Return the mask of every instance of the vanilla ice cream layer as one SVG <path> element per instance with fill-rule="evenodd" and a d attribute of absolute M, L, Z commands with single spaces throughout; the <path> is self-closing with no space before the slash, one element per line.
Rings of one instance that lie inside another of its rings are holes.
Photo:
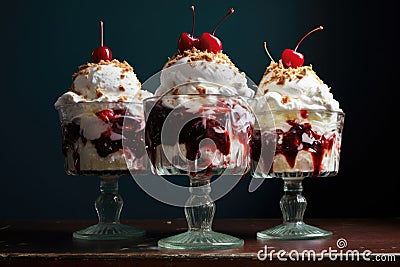
<path fill-rule="evenodd" d="M 119 150 L 104 157 L 100 157 L 97 152 L 95 146 L 89 141 L 82 142 L 82 138 L 79 138 L 75 145 L 77 149 L 77 153 L 79 154 L 79 170 L 75 170 L 75 166 L 76 156 L 74 155 L 74 151 L 71 150 L 67 152 L 66 158 L 66 162 L 68 166 L 68 170 L 73 172 L 78 171 L 78 172 L 103 171 L 125 171 L 128 169 L 131 171 L 137 170 L 138 171 L 142 170 L 146 170 L 147 164 L 146 156 L 139 159 L 133 156 L 132 152 L 129 151 L 129 149 Z"/>
<path fill-rule="evenodd" d="M 84 144 L 80 137 L 76 145 L 78 147 L 77 152 L 79 153 L 80 171 L 87 171 L 94 170 L 98 171 L 105 170 L 123 170 L 127 169 L 127 165 L 125 160 L 125 156 L 122 150 L 119 150 L 104 157 L 100 157 L 97 152 L 96 147 L 89 141 Z"/>
<path fill-rule="evenodd" d="M 205 171 L 211 166 L 214 168 L 226 169 L 226 173 L 236 174 L 241 171 L 247 171 L 247 167 L 250 163 L 245 160 L 249 159 L 245 155 L 248 150 L 246 145 L 233 135 L 230 135 L 230 153 L 226 156 L 217 149 L 213 149 L 213 146 L 204 146 L 200 145 L 199 152 L 200 158 L 193 161 L 188 160 L 186 154 L 186 145 L 177 143 L 174 145 L 158 145 L 153 153 L 157 155 L 152 157 L 158 159 L 154 166 L 161 166 L 155 171 L 160 174 L 168 174 L 168 168 L 171 173 L 177 173 L 172 169 L 179 169 L 179 172 L 198 172 Z M 165 167 L 167 163 L 171 163 L 169 167 Z"/>

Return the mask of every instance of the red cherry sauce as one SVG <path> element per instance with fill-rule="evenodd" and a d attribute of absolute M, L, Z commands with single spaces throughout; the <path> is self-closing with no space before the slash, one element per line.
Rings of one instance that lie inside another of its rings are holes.
<path fill-rule="evenodd" d="M 199 148 L 200 142 L 204 139 L 208 138 L 214 141 L 216 147 L 222 154 L 227 155 L 229 154 L 230 146 L 230 140 L 228 132 L 224 128 L 219 122 L 213 119 L 205 118 L 195 118 L 184 125 L 184 126 L 179 136 L 179 143 L 185 145 L 187 152 L 186 158 L 193 161 L 199 157 Z"/>
<path fill-rule="evenodd" d="M 122 135 L 122 132 L 124 124 L 124 119 L 129 120 L 125 122 L 125 127 L 128 127 L 127 131 L 130 130 L 135 131 L 135 134 L 130 135 L 128 139 L 125 142 L 135 156 L 135 157 L 140 158 L 145 154 L 145 150 L 143 136 L 143 128 L 140 133 L 136 131 L 141 128 L 141 122 L 133 119 L 130 117 L 125 117 L 125 109 L 116 109 L 112 111 L 114 116 L 104 117 L 104 111 L 100 111 L 96 115 L 110 126 L 105 132 L 104 131 L 98 139 L 88 140 L 84 137 L 79 124 L 73 121 L 62 126 L 63 142 L 62 147 L 62 151 L 65 157 L 68 151 L 72 151 L 75 170 L 80 171 L 80 156 L 75 145 L 80 137 L 84 145 L 87 141 L 92 142 L 96 149 L 97 153 L 100 157 L 106 157 L 110 154 L 122 149 L 122 139 L 114 140 L 110 139 L 113 132 L 114 133 Z M 110 112 L 108 109 L 106 113 Z"/>
<path fill-rule="evenodd" d="M 226 116 L 226 113 L 216 114 L 214 118 L 197 117 L 193 118 L 193 113 L 187 112 L 183 106 L 182 108 L 175 108 L 173 113 L 174 119 L 168 121 L 168 129 L 176 130 L 176 133 L 169 132 L 162 140 L 166 145 L 174 145 L 179 141 L 179 144 L 184 144 L 187 152 L 186 157 L 189 160 L 195 160 L 200 157 L 199 146 L 201 141 L 207 138 L 211 139 L 214 142 L 215 146 L 222 154 L 227 155 L 230 153 L 230 140 L 229 133 L 219 121 L 223 121 L 217 118 L 219 117 Z M 147 107 L 147 111 L 151 108 L 146 124 L 146 130 L 145 139 L 148 153 L 154 165 L 155 162 L 156 147 L 161 144 L 161 134 L 165 120 L 172 110 L 173 109 L 163 106 L 162 100 L 158 100 L 155 104 L 151 103 L 147 103 L 147 105 L 155 105 L 152 107 Z"/>
<path fill-rule="evenodd" d="M 281 154 L 285 157 L 290 167 L 293 168 L 295 164 L 297 155 L 298 155 L 299 151 L 308 151 L 312 156 L 314 169 L 313 172 L 313 176 L 318 176 L 322 168 L 322 160 L 326 151 L 330 151 L 332 149 L 335 139 L 335 135 L 333 134 L 328 138 L 313 131 L 310 123 L 299 123 L 293 120 L 288 120 L 287 123 L 292 126 L 286 133 L 280 129 L 275 129 L 275 134 L 267 133 L 266 132 L 262 138 L 262 133 L 258 130 L 253 132 L 252 145 L 252 159 L 258 162 L 261 155 L 261 146 L 272 144 L 276 144 L 275 155 Z M 270 174 L 274 171 L 271 167 Z M 275 140 L 271 140 L 271 138 L 275 138 Z"/>

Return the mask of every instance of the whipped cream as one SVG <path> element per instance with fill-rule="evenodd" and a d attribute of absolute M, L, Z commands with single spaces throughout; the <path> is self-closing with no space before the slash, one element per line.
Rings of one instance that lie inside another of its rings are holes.
<path fill-rule="evenodd" d="M 262 97 L 268 103 L 270 110 L 302 110 L 300 109 L 313 110 L 343 111 L 339 106 L 339 102 L 334 99 L 329 87 L 321 80 L 313 70 L 311 66 L 305 66 L 294 68 L 285 68 L 281 60 L 278 62 L 271 62 L 270 66 L 267 68 L 260 82 L 256 93 L 256 97 Z"/>
<path fill-rule="evenodd" d="M 248 81 L 245 73 L 240 71 L 232 62 L 227 55 L 221 52 L 216 53 L 204 52 L 194 48 L 191 50 L 186 50 L 181 54 L 177 54 L 166 63 L 161 71 L 160 86 L 156 89 L 155 94 L 157 96 L 168 94 L 212 94 L 237 95 L 247 97 L 253 97 L 255 92 L 247 86 Z"/>
<path fill-rule="evenodd" d="M 313 70 L 311 66 L 305 66 L 294 68 L 285 68 L 281 60 L 278 62 L 271 62 L 264 74 L 259 84 L 255 97 L 250 104 L 257 117 L 258 124 L 263 127 L 271 128 L 275 125 L 284 125 L 286 121 L 301 118 L 300 110 L 312 110 L 309 120 L 316 122 L 318 121 L 324 123 L 335 122 L 336 117 L 334 112 L 343 110 L 339 107 L 339 102 L 335 100 L 328 86 L 321 80 Z"/>
<path fill-rule="evenodd" d="M 121 62 L 116 59 L 109 61 L 102 60 L 98 63 L 88 63 L 79 67 L 79 70 L 72 75 L 73 82 L 69 91 L 60 96 L 55 103 L 56 108 L 66 105 L 83 102 L 140 102 L 145 98 L 152 96 L 152 93 L 141 89 L 141 84 L 136 75 L 132 67 L 125 61 Z"/>

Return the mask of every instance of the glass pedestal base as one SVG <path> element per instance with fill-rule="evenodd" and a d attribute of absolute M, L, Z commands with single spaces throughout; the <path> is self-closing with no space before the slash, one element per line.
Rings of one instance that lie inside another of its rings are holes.
<path fill-rule="evenodd" d="M 95 207 L 98 217 L 98 223 L 81 230 L 75 231 L 72 236 L 77 239 L 90 240 L 119 240 L 137 238 L 145 235 L 145 231 L 131 226 L 125 225 L 120 223 L 120 214 L 122 209 L 123 203 L 122 197 L 118 194 L 118 183 L 119 177 L 118 173 L 113 175 L 100 175 L 100 193 L 95 202 Z"/>
<path fill-rule="evenodd" d="M 279 202 L 283 217 L 283 223 L 274 227 L 261 231 L 257 233 L 257 238 L 269 240 L 297 240 L 314 239 L 330 237 L 333 233 L 304 223 L 303 218 L 307 203 L 306 199 L 302 194 L 303 189 L 302 184 L 303 177 L 298 177 L 294 178 L 288 177 L 283 177 L 284 183 L 284 194 Z"/>
<path fill-rule="evenodd" d="M 135 228 L 130 226 L 118 223 L 98 223 L 98 224 L 90 226 L 84 229 L 77 231 L 73 233 L 73 237 L 78 239 L 91 240 L 120 240 L 124 239 L 137 238 L 145 235 L 145 231 L 140 229 Z"/>
<path fill-rule="evenodd" d="M 186 232 L 162 239 L 158 241 L 158 246 L 163 248 L 174 249 L 201 250 L 216 250 L 237 248 L 244 245 L 244 240 L 225 234 L 217 232 L 211 231 L 196 231 L 192 230 Z"/>
<path fill-rule="evenodd" d="M 282 224 L 259 232 L 257 232 L 257 238 L 271 240 L 298 240 L 313 239 L 330 237 L 333 233 L 307 224 L 303 222 L 286 222 Z"/>

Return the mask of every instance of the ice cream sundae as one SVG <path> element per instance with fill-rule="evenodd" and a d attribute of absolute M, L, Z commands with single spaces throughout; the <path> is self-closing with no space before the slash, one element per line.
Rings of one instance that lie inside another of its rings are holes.
<path fill-rule="evenodd" d="M 124 150 L 122 146 L 123 138 L 122 133 L 124 121 L 126 127 L 132 127 L 132 131 L 137 133 L 144 130 L 143 110 L 141 104 L 143 99 L 153 95 L 149 92 L 141 89 L 141 85 L 132 68 L 127 62 L 114 59 L 110 61 L 101 60 L 97 63 L 88 63 L 80 66 L 78 71 L 73 75 L 73 82 L 70 90 L 59 97 L 55 104 L 60 113 L 62 123 L 63 147 L 63 152 L 66 158 L 67 171 L 73 173 L 80 173 L 109 170 L 120 171 L 127 170 L 127 163 L 129 168 L 139 168 L 135 159 L 139 159 L 145 155 L 144 149 L 136 149 L 136 151 Z M 140 144 L 141 140 L 131 141 Z"/>
<path fill-rule="evenodd" d="M 99 219 L 99 223 L 73 233 L 74 238 L 90 240 L 115 240 L 143 236 L 146 231 L 122 224 L 118 220 L 124 202 L 118 192 L 118 178 L 123 175 L 146 173 L 148 167 L 144 139 L 144 130 L 145 126 L 142 100 L 153 95 L 149 92 L 141 89 L 141 84 L 129 63 L 112 58 L 111 48 L 103 45 L 103 24 L 100 20 L 101 46 L 93 50 L 91 56 L 92 62 L 81 65 L 72 77 L 73 82 L 69 90 L 60 96 L 54 104 L 60 116 L 62 135 L 62 151 L 65 157 L 65 169 L 68 175 L 100 176 L 100 194 L 97 198 L 95 204 Z"/>
<path fill-rule="evenodd" d="M 283 215 L 283 223 L 274 227 L 258 232 L 257 237 L 263 239 L 292 240 L 321 238 L 331 236 L 332 232 L 309 225 L 303 222 L 303 217 L 307 202 L 302 193 L 302 180 L 307 177 L 323 177 L 336 175 L 338 171 L 341 148 L 341 141 L 344 118 L 344 114 L 338 103 L 334 98 L 330 88 L 317 75 L 310 66 L 303 66 L 304 56 L 297 51 L 299 44 L 311 33 L 323 28 L 318 27 L 307 34 L 301 39 L 294 50 L 286 49 L 282 52 L 282 57 L 277 63 L 272 59 L 259 84 L 255 99 L 251 102 L 256 116 L 256 124 L 252 140 L 252 165 L 251 172 L 254 177 L 261 178 L 280 177 L 284 182 L 284 194 L 280 201 L 280 205 Z M 265 44 L 265 50 L 269 53 Z"/>
<path fill-rule="evenodd" d="M 142 104 L 144 98 L 152 96 L 152 93 L 141 89 L 141 83 L 138 79 L 131 65 L 127 62 L 112 58 L 111 48 L 101 44 L 99 48 L 94 49 L 91 54 L 92 62 L 81 65 L 72 77 L 72 84 L 69 90 L 60 96 L 55 103 L 55 108 L 59 111 L 60 115 L 63 140 L 63 153 L 66 159 L 66 169 L 69 174 L 86 174 L 106 171 L 113 172 L 122 172 L 129 173 L 127 169 L 137 169 L 144 168 L 143 163 L 145 156 L 144 142 L 143 138 L 144 122 Z M 123 138 L 122 133 L 124 126 L 127 133 L 134 133 L 129 138 L 129 142 L 135 142 L 138 146 L 126 146 L 129 148 L 123 149 Z"/>
<path fill-rule="evenodd" d="M 195 161 L 196 167 L 200 167 L 199 162 L 211 169 L 216 166 L 233 167 L 237 163 L 231 160 L 231 153 L 249 154 L 249 137 L 254 119 L 243 98 L 253 97 L 255 92 L 248 85 L 248 80 L 244 72 L 240 71 L 226 54 L 222 52 L 222 43 L 214 34 L 216 29 L 224 19 L 235 11 L 231 8 L 225 16 L 217 25 L 212 33 L 203 33 L 200 38 L 195 38 L 194 34 L 182 33 L 179 38 L 177 53 L 167 61 L 160 72 L 160 84 L 155 90 L 155 98 L 145 101 L 145 109 L 151 111 L 148 115 L 146 127 L 147 143 L 150 155 L 154 158 L 156 153 L 165 152 L 161 158 L 169 155 L 174 158 L 168 160 L 173 162 L 175 167 L 182 169 L 190 161 Z M 173 135 L 173 131 L 180 131 L 178 140 L 161 141 L 161 131 L 164 127 L 165 121 L 171 112 L 175 116 L 174 120 L 184 123 L 170 130 L 169 134 Z M 235 118 L 231 133 L 221 123 L 227 115 Z M 199 142 L 205 138 L 209 138 L 217 144 L 215 148 L 205 147 L 199 149 Z M 210 155 L 210 150 L 214 160 L 209 159 L 204 161 L 198 159 L 199 155 Z M 200 114 L 207 115 L 207 119 L 201 118 L 193 118 Z M 162 142 L 163 149 L 158 149 Z M 191 7 L 193 14 L 195 7 Z"/>
<path fill-rule="evenodd" d="M 155 97 L 144 99 L 144 107 L 146 118 L 146 129 L 145 133 L 147 149 L 155 173 L 159 175 L 184 175 L 190 178 L 189 197 L 185 203 L 185 213 L 188 224 L 188 231 L 180 234 L 162 239 L 157 242 L 160 247 L 175 249 L 227 249 L 243 246 L 243 239 L 212 231 L 212 221 L 216 206 L 210 195 L 212 177 L 220 177 L 224 174 L 234 175 L 240 179 L 250 168 L 250 142 L 254 121 L 254 117 L 245 99 L 253 96 L 255 92 L 248 87 L 246 75 L 235 66 L 226 54 L 222 53 L 222 43 L 214 34 L 217 27 L 225 18 L 234 12 L 230 8 L 228 13 L 217 25 L 212 33 L 203 33 L 199 39 L 192 34 L 182 33 L 178 42 L 178 51 L 161 69 L 160 84 L 155 90 Z"/>
<path fill-rule="evenodd" d="M 58 98 L 54 105 L 60 116 L 62 135 L 62 151 L 65 157 L 65 169 L 68 175 L 100 175 L 100 195 L 96 198 L 95 206 L 99 219 L 98 223 L 73 233 L 74 238 L 89 240 L 109 240 L 126 239 L 145 235 L 144 230 L 119 223 L 119 219 L 123 203 L 122 199 L 118 192 L 118 180 L 121 175 L 138 174 L 144 174 L 149 170 L 144 141 L 144 128 L 143 99 L 153 95 L 149 92 L 141 89 L 141 84 L 132 68 L 128 62 L 113 59 L 111 49 L 103 44 L 103 22 L 100 20 L 100 47 L 93 50 L 91 56 L 92 62 L 81 65 L 78 70 L 72 76 L 72 84 L 69 90 Z"/>
<path fill-rule="evenodd" d="M 253 145 L 253 158 L 257 165 L 261 154 L 267 155 L 267 151 L 261 153 L 262 145 L 269 150 L 275 148 L 275 153 L 272 160 L 271 153 L 261 161 L 259 168 L 270 168 L 269 175 L 276 175 L 283 172 L 305 172 L 312 176 L 328 175 L 333 172 L 337 172 L 338 168 L 340 149 L 340 132 L 338 132 L 338 123 L 342 123 L 341 109 L 337 100 L 334 99 L 331 88 L 320 79 L 311 66 L 306 66 L 296 61 L 298 52 L 291 50 L 294 59 L 290 58 L 286 49 L 278 63 L 273 60 L 267 68 L 258 86 L 253 107 L 254 111 L 257 115 L 257 129 L 254 136 Z M 268 173 L 265 169 L 257 174 Z M 266 158 L 270 162 L 263 162 Z"/>

